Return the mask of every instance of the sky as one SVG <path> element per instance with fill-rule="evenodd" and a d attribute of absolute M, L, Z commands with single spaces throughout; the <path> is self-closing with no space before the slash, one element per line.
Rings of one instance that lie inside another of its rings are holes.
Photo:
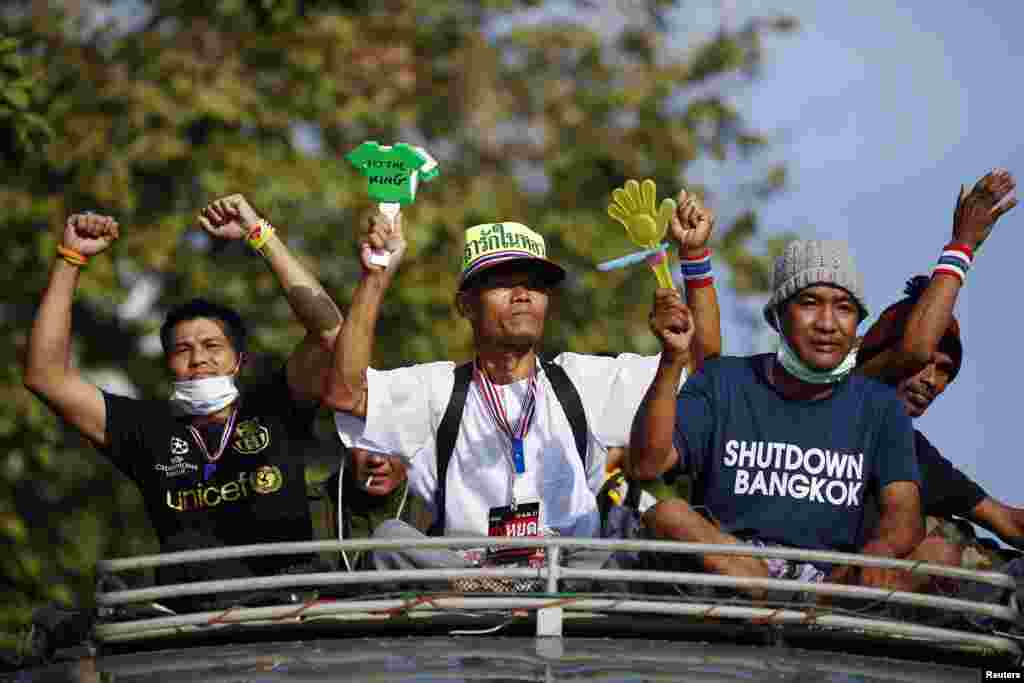
<path fill-rule="evenodd" d="M 863 333 L 879 312 L 901 296 L 905 281 L 914 274 L 929 273 L 943 245 L 950 241 L 952 211 L 961 182 L 969 186 L 994 167 L 1006 167 L 1024 184 L 1024 149 L 1020 127 L 1021 98 L 1012 86 L 1024 70 L 1024 48 L 1016 47 L 1010 34 L 1024 18 L 1024 3 L 995 0 L 957 4 L 921 0 L 849 2 L 775 1 L 724 3 L 707 1 L 686 4 L 687 24 L 673 26 L 678 36 L 718 25 L 722 3 L 736 23 L 749 15 L 792 14 L 802 23 L 799 33 L 770 39 L 763 76 L 736 98 L 743 112 L 774 140 L 768 157 L 788 163 L 790 190 L 758 208 L 767 231 L 791 229 L 806 237 L 846 240 L 865 279 L 867 303 L 873 316 L 859 329 Z M 1018 418 L 1015 387 L 1023 375 L 1008 355 L 1024 329 L 1011 280 L 1014 254 L 1024 250 L 1024 204 L 1003 217 L 974 264 L 956 307 L 965 349 L 964 365 L 957 379 L 916 424 L 946 457 L 1000 500 L 1024 507 L 1020 484 L 1024 465 L 1013 422 Z M 704 164 L 695 180 L 707 184 L 725 204 L 736 167 Z M 727 354 L 750 352 L 749 333 L 727 323 L 724 333 Z M 722 287 L 726 312 L 734 304 Z"/>

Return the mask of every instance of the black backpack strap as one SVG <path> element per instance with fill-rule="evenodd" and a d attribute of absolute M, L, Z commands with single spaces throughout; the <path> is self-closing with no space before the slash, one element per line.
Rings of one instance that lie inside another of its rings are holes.
<path fill-rule="evenodd" d="M 561 366 L 548 359 L 542 359 L 541 364 L 566 415 L 572 429 L 578 454 L 582 462 L 586 474 L 586 460 L 589 440 L 587 419 L 579 393 L 566 372 Z"/>
<path fill-rule="evenodd" d="M 454 384 L 452 394 L 436 435 L 437 493 L 435 497 L 436 509 L 435 519 L 427 533 L 431 536 L 442 536 L 444 532 L 446 496 L 446 478 L 449 462 L 453 453 L 473 374 L 473 362 L 468 362 L 456 367 L 454 374 Z"/>

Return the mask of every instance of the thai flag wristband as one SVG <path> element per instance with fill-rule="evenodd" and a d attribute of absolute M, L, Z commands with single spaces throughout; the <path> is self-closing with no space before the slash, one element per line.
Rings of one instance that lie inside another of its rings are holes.
<path fill-rule="evenodd" d="M 962 286 L 965 282 L 967 274 L 972 264 L 974 255 L 972 250 L 967 244 L 954 242 L 945 246 L 941 255 L 932 272 L 933 276 L 941 274 L 956 276 Z"/>
<path fill-rule="evenodd" d="M 262 254 L 265 246 L 270 239 L 276 232 L 275 228 L 265 219 L 258 219 L 248 233 L 246 239 L 249 246 L 254 250 Z"/>
<path fill-rule="evenodd" d="M 711 286 L 713 282 L 711 255 L 711 249 L 705 249 L 701 256 L 691 259 L 680 256 L 680 276 L 685 285 L 689 289 L 696 289 Z"/>

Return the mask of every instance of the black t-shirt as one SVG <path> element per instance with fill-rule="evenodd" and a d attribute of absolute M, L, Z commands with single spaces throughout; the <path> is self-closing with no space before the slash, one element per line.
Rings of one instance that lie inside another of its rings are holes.
<path fill-rule="evenodd" d="M 925 515 L 946 518 L 953 516 L 966 517 L 988 494 L 975 482 L 958 469 L 948 460 L 942 456 L 920 431 L 915 430 L 915 450 L 922 477 L 922 507 Z"/>
<path fill-rule="evenodd" d="M 213 469 L 189 428 L 188 417 L 175 417 L 168 401 L 132 399 L 105 393 L 109 445 L 103 452 L 138 485 L 163 552 L 235 545 L 312 540 L 312 526 L 305 484 L 304 454 L 314 441 L 313 426 L 317 405 L 292 401 L 284 372 L 278 373 L 268 382 L 242 393 L 233 434 Z M 158 579 L 161 583 L 276 573 L 305 559 L 294 556 L 277 556 L 159 568 Z M 224 426 L 213 425 L 199 430 L 211 454 L 217 452 Z"/>

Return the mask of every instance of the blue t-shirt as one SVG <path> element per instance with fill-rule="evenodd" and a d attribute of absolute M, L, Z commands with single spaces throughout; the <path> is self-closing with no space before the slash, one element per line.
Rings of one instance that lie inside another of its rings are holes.
<path fill-rule="evenodd" d="M 893 388 L 856 374 L 835 385 L 831 397 L 815 401 L 796 401 L 783 398 L 767 380 L 766 373 L 771 354 L 748 357 L 727 357 L 708 361 L 703 370 L 689 379 L 679 394 L 674 442 L 681 458 L 675 469 L 694 475 L 694 505 L 704 505 L 726 532 L 759 538 L 765 542 L 810 549 L 856 551 L 863 537 L 865 489 L 880 490 L 894 481 L 920 482 L 911 423 Z"/>

